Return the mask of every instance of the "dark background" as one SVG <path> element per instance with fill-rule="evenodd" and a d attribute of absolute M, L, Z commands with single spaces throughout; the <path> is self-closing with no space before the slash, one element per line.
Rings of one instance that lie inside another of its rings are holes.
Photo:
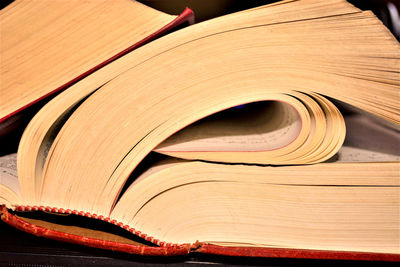
<path fill-rule="evenodd" d="M 390 263 L 372 262 L 356 262 L 332 260 L 273 259 L 261 258 L 232 257 L 194 254 L 176 257 L 145 257 L 95 249 L 48 240 L 27 234 L 0 222 L 0 266 L 99 266 L 111 266 L 162 265 L 166 264 L 179 265 L 212 265 L 216 264 L 231 265 L 256 265 L 279 266 L 308 265 L 371 265 L 391 265 Z M 277 1 L 257 0 L 240 1 L 230 0 L 140 0 L 142 3 L 170 14 L 179 14 L 187 6 L 194 10 L 197 23 L 215 17 Z M 362 9 L 368 9 L 373 11 L 384 23 L 390 30 L 394 29 L 387 5 L 388 0 L 351 0 L 350 2 Z M 14 138 L 14 143 L 9 144 L 8 153 L 16 152 L 18 138 Z M 2 0 L 0 4 L 0 9 L 8 5 L 13 0 Z M 400 10 L 400 1 L 392 0 L 391 2 Z M 399 32 L 394 32 L 395 37 L 400 38 Z"/>

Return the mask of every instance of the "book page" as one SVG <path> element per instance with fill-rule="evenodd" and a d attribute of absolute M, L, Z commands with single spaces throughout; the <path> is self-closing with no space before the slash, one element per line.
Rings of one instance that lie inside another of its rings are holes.
<path fill-rule="evenodd" d="M 59 116 L 47 130 L 47 132 L 42 141 L 39 147 L 36 158 L 37 158 L 35 169 L 35 178 L 37 179 L 41 178 L 42 172 L 47 159 L 47 156 L 50 150 L 52 145 L 61 129 L 65 123 L 71 115 L 79 106 L 83 102 L 92 94 L 88 94 L 90 95 L 84 97 L 75 103 L 71 103 L 71 105 L 64 112 L 59 114 Z M 37 183 L 36 186 L 40 186 Z"/>
<path fill-rule="evenodd" d="M 0 184 L 1 184 L 9 188 L 19 195 L 20 195 L 20 189 L 18 180 L 17 169 L 17 155 L 18 154 L 15 153 L 11 154 L 0 157 Z"/>
<path fill-rule="evenodd" d="M 345 119 L 347 129 L 346 138 L 343 146 L 332 160 L 342 162 L 369 162 L 392 161 L 400 161 L 400 132 L 394 129 L 381 124 L 370 117 L 359 114 L 353 114 L 344 117 Z"/>
<path fill-rule="evenodd" d="M 266 151 L 281 148 L 291 143 L 298 135 L 301 129 L 301 120 L 296 110 L 288 104 L 276 101 L 263 101 L 232 108 L 212 115 L 201 120 L 183 129 L 163 142 L 156 150 L 157 152 L 168 151 Z"/>

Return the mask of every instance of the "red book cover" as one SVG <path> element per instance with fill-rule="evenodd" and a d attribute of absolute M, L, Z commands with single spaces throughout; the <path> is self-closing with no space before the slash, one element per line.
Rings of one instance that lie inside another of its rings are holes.
<path fill-rule="evenodd" d="M 193 244 L 172 244 L 161 242 L 138 231 L 114 220 L 93 214 L 46 207 L 17 207 L 16 211 L 26 212 L 39 211 L 62 214 L 65 213 L 73 214 L 90 218 L 94 220 L 101 220 L 113 224 L 126 230 L 143 239 L 156 245 L 157 246 L 150 246 L 138 243 L 134 244 L 123 242 L 118 242 L 68 233 L 40 226 L 32 223 L 8 211 L 4 204 L 0 209 L 0 213 L 2 221 L 15 228 L 33 235 L 64 242 L 96 248 L 146 256 L 170 256 L 183 255 L 191 253 L 198 253 L 231 256 L 278 258 L 313 259 L 347 260 L 372 261 L 385 261 L 396 262 L 400 261 L 400 254 L 374 253 L 347 251 L 314 250 L 285 248 L 249 247 L 227 246 L 214 245 L 199 241 Z"/>

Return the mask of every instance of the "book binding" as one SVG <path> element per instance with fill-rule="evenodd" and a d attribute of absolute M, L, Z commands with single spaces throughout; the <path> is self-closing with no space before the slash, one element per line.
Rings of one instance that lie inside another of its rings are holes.
<path fill-rule="evenodd" d="M 46 228 L 30 223 L 10 213 L 3 204 L 0 208 L 0 212 L 1 220 L 12 227 L 33 235 L 59 241 L 91 247 L 133 254 L 152 256 L 167 256 L 188 254 L 190 251 L 190 245 L 188 244 L 177 245 L 161 242 L 137 231 L 132 228 L 128 229 L 125 225 L 114 220 L 110 220 L 110 218 L 98 217 L 93 214 L 67 210 L 58 209 L 46 207 L 24 207 L 20 206 L 15 210 L 22 211 L 33 211 L 37 210 L 49 212 L 67 213 L 99 219 L 104 218 L 104 220 L 121 227 L 146 240 L 159 245 L 160 246 L 135 245 L 123 243 L 76 235 Z"/>
<path fill-rule="evenodd" d="M 14 211 L 23 212 L 40 211 L 64 214 L 72 214 L 105 221 L 118 226 L 158 246 L 135 245 L 81 236 L 54 230 L 39 226 L 26 221 L 8 211 L 4 204 L 0 208 L 0 216 L 2 221 L 15 228 L 33 235 L 59 241 L 91 247 L 133 254 L 148 256 L 172 256 L 183 255 L 191 253 L 213 254 L 216 255 L 273 258 L 317 259 L 326 260 L 390 261 L 393 262 L 400 262 L 400 254 L 376 253 L 348 251 L 315 250 L 309 249 L 279 248 L 257 247 L 223 246 L 211 244 L 204 242 L 198 242 L 191 244 L 174 244 L 160 241 L 122 223 L 108 217 L 100 216 L 86 212 L 81 212 L 74 210 L 67 210 L 55 208 L 39 206 L 17 206 Z"/>

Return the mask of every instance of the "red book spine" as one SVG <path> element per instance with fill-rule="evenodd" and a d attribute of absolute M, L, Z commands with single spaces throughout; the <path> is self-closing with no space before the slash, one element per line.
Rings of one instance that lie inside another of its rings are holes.
<path fill-rule="evenodd" d="M 400 262 L 400 254 L 376 253 L 345 251 L 314 250 L 285 248 L 249 247 L 220 246 L 201 242 L 197 242 L 193 244 L 175 244 L 163 242 L 138 231 L 120 222 L 94 214 L 48 207 L 38 207 L 20 206 L 16 207 L 16 211 L 41 211 L 59 213 L 63 214 L 68 213 L 106 221 L 116 225 L 148 241 L 158 245 L 157 247 L 142 245 L 135 245 L 81 236 L 62 232 L 49 229 L 29 223 L 9 212 L 3 204 L 0 208 L 1 219 L 6 223 L 18 229 L 34 235 L 60 241 L 92 247 L 134 254 L 150 256 L 165 256 L 184 255 L 192 252 L 217 255 L 232 256 L 254 257 L 277 258 L 319 259 L 342 260 L 385 261 Z"/>
<path fill-rule="evenodd" d="M 3 205 L 0 209 L 1 220 L 7 224 L 15 228 L 36 236 L 43 237 L 59 241 L 91 247 L 127 253 L 150 256 L 167 256 L 188 254 L 190 251 L 190 244 L 186 244 L 178 245 L 161 242 L 160 246 L 156 247 L 141 245 L 135 245 L 86 237 L 49 229 L 29 223 L 18 217 L 8 212 L 7 208 Z M 141 234 L 137 232 L 133 233 L 141 237 L 145 237 L 146 240 L 151 241 L 152 237 L 146 237 L 145 234 Z M 34 210 L 37 208 L 23 207 L 19 207 L 18 210 Z M 109 222 L 124 228 L 126 227 L 114 220 Z M 38 210 L 42 210 L 52 212 L 59 209 L 52 209 L 48 208 L 44 209 L 38 208 Z M 82 216 L 93 217 L 90 213 L 86 213 Z M 81 216 L 81 213 L 76 214 Z"/>
<path fill-rule="evenodd" d="M 219 255 L 234 256 L 259 257 L 278 258 L 287 258 L 310 259 L 319 259 L 342 260 L 374 261 L 391 261 L 400 262 L 400 254 L 374 253 L 361 252 L 343 251 L 315 250 L 285 248 L 250 247 L 228 247 L 209 244 L 202 244 L 194 251 L 202 253 Z"/>

